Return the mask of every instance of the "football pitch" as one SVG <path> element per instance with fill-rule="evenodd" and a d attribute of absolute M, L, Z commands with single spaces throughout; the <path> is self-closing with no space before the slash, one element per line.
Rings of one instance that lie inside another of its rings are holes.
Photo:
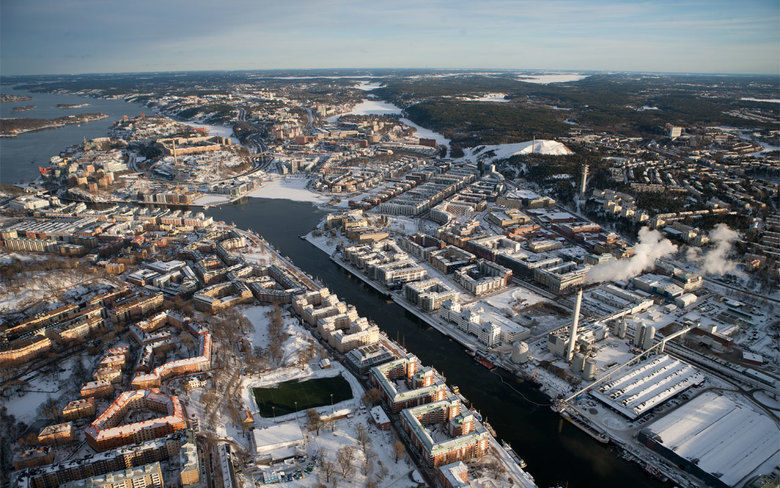
<path fill-rule="evenodd" d="M 352 391 L 348 381 L 340 373 L 337 377 L 319 378 L 302 381 L 292 380 L 281 383 L 273 387 L 253 388 L 252 390 L 261 415 L 265 417 L 280 416 L 299 411 L 331 404 L 331 393 L 333 404 L 352 398 Z"/>

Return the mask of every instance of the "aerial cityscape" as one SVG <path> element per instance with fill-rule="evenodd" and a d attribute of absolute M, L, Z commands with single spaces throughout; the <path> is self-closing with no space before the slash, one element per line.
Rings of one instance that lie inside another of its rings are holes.
<path fill-rule="evenodd" d="M 256 488 L 524 488 L 649 487 L 780 488 L 780 3 L 754 0 L 742 4 L 682 2 L 408 2 L 386 5 L 320 1 L 203 3 L 1 2 L 0 7 L 0 460 L 0 488 Z"/>

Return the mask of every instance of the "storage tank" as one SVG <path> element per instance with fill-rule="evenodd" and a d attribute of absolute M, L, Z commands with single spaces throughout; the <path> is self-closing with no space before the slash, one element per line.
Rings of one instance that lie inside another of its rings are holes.
<path fill-rule="evenodd" d="M 633 339 L 633 345 L 636 347 L 640 347 L 643 343 L 643 337 L 645 333 L 646 326 L 644 325 L 640 325 L 642 326 L 638 326 L 635 330 L 635 333 Z"/>
<path fill-rule="evenodd" d="M 653 342 L 654 336 L 656 331 L 654 326 L 648 326 L 645 330 L 643 338 L 642 346 L 644 350 L 646 350 L 653 346 Z"/>
<path fill-rule="evenodd" d="M 626 323 L 625 318 L 623 318 L 618 325 L 617 332 L 617 336 L 621 339 L 625 339 L 626 335 L 627 327 Z"/>
<path fill-rule="evenodd" d="M 587 380 L 591 381 L 595 379 L 596 373 L 596 362 L 594 358 L 589 358 L 585 361 L 584 366 L 583 377 Z"/>
<path fill-rule="evenodd" d="M 578 352 L 574 354 L 572 362 L 572 369 L 576 372 L 581 372 L 583 369 L 585 360 L 585 356 L 582 353 Z"/>
<path fill-rule="evenodd" d="M 529 347 L 526 342 L 514 342 L 511 357 L 512 361 L 516 363 L 524 363 L 528 361 L 529 357 Z"/>

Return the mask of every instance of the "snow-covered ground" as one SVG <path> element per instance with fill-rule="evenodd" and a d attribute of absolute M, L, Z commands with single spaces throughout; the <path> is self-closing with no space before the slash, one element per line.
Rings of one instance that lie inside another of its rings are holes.
<path fill-rule="evenodd" d="M 415 133 L 414 136 L 420 138 L 426 138 L 435 139 L 437 144 L 443 146 L 449 147 L 450 140 L 441 134 L 426 128 L 420 126 L 407 118 L 400 118 L 401 122 L 415 129 Z"/>
<path fill-rule="evenodd" d="M 208 193 L 210 194 L 205 194 L 199 197 L 195 200 L 193 202 L 194 205 L 212 205 L 220 203 L 224 203 L 230 201 L 230 197 L 228 195 L 222 194 Z"/>
<path fill-rule="evenodd" d="M 333 116 L 325 119 L 326 122 L 335 122 L 343 115 L 399 115 L 403 112 L 401 108 L 391 103 L 379 100 L 374 100 L 364 99 L 361 103 L 356 105 L 352 110 L 346 113 Z M 404 124 L 409 126 L 415 129 L 414 137 L 421 138 L 429 138 L 437 140 L 437 144 L 449 147 L 450 140 L 438 133 L 420 126 L 405 117 L 399 120 Z"/>
<path fill-rule="evenodd" d="M 306 188 L 309 180 L 304 177 L 275 177 L 263 184 L 263 186 L 249 193 L 248 196 L 258 198 L 279 199 L 283 199 L 295 201 L 317 203 L 322 203 L 327 202 L 328 198 L 320 194 L 313 192 Z"/>
<path fill-rule="evenodd" d="M 327 122 L 334 122 L 343 115 L 400 115 L 402 111 L 401 108 L 391 103 L 378 100 L 374 100 L 364 99 L 362 102 L 354 106 L 351 111 L 324 119 Z"/>
<path fill-rule="evenodd" d="M 14 416 L 17 422 L 24 422 L 28 424 L 45 417 L 39 416 L 39 407 L 50 399 L 58 400 L 62 394 L 66 392 L 65 384 L 72 381 L 71 377 L 75 361 L 81 360 L 78 355 L 63 362 L 61 367 L 64 371 L 57 369 L 54 374 L 39 374 L 33 377 L 22 378 L 27 383 L 19 387 L 19 393 L 12 393 L 13 397 L 0 399 L 0 406 L 6 407 L 8 414 Z M 72 388 L 81 387 L 73 383 Z"/>
<path fill-rule="evenodd" d="M 298 354 L 308 347 L 312 346 L 314 341 L 309 332 L 304 329 L 297 318 L 290 315 L 288 311 L 283 311 L 282 318 L 284 325 L 284 332 L 288 335 L 282 346 L 283 353 L 282 362 L 279 366 L 289 367 L 294 365 L 298 358 Z M 273 306 L 252 306 L 243 310 L 243 315 L 253 324 L 253 330 L 252 343 L 254 347 L 267 348 L 270 344 L 270 339 L 268 335 L 268 329 L 270 322 L 270 315 L 273 309 Z"/>
<path fill-rule="evenodd" d="M 562 143 L 552 140 L 543 140 L 528 141 L 516 143 L 480 146 L 466 149 L 464 159 L 479 160 L 483 159 L 489 162 L 509 158 L 515 155 L 536 153 L 546 155 L 568 155 L 574 153 Z M 486 154 L 492 151 L 492 155 Z"/>
<path fill-rule="evenodd" d="M 229 139 L 235 144 L 240 144 L 237 138 L 233 137 L 233 130 L 231 127 L 220 125 L 206 124 L 206 123 L 191 121 L 180 121 L 184 124 L 194 128 L 204 128 L 208 130 L 210 135 L 217 135 L 221 137 L 231 138 Z"/>
<path fill-rule="evenodd" d="M 780 99 L 762 99 L 746 97 L 744 97 L 739 100 L 746 101 L 760 102 L 771 103 L 780 103 Z"/>
<path fill-rule="evenodd" d="M 16 310 L 23 308 L 44 299 L 48 298 L 50 302 L 66 290 L 72 289 L 83 283 L 95 280 L 93 275 L 74 274 L 71 270 L 60 270 L 51 272 L 20 273 L 14 280 L 0 284 L 0 312 Z"/>
<path fill-rule="evenodd" d="M 486 93 L 479 96 L 473 97 L 460 97 L 461 100 L 469 101 L 482 102 L 492 102 L 505 103 L 511 101 L 506 98 L 507 93 Z"/>
<path fill-rule="evenodd" d="M 376 82 L 364 81 L 360 81 L 359 83 L 354 86 L 354 88 L 365 91 L 369 91 L 375 89 L 380 88 L 384 86 L 382 83 Z"/>
<path fill-rule="evenodd" d="M 588 75 L 573 73 L 566 74 L 553 74 L 531 75 L 519 75 L 518 79 L 523 82 L 543 84 L 572 82 L 577 81 L 587 78 Z"/>

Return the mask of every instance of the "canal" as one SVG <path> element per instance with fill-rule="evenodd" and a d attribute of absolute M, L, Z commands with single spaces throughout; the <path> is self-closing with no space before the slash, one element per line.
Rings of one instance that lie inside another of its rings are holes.
<path fill-rule="evenodd" d="M 459 344 L 428 326 L 398 305 L 388 300 L 334 263 L 322 251 L 298 237 L 314 228 L 325 214 L 311 204 L 284 200 L 248 199 L 236 204 L 212 208 L 207 213 L 213 217 L 257 232 L 300 267 L 321 281 L 344 300 L 356 306 L 360 314 L 376 322 L 390 337 L 395 338 L 420 358 L 423 364 L 432 366 L 445 375 L 450 385 L 458 385 L 460 389 L 495 429 L 499 437 L 507 441 L 528 464 L 528 470 L 540 487 L 567 486 L 571 488 L 600 487 L 658 487 L 666 486 L 651 478 L 637 465 L 619 458 L 616 451 L 595 441 L 550 410 L 548 398 L 529 384 L 508 378 L 512 388 L 503 383 L 502 377 L 475 363 Z"/>

